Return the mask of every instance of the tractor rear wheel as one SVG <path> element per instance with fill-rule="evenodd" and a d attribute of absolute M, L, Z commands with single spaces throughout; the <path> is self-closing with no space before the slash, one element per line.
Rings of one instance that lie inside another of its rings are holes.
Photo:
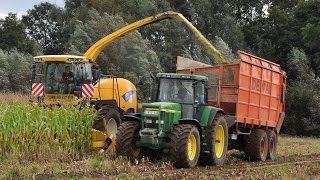
<path fill-rule="evenodd" d="M 139 135 L 140 123 L 135 121 L 124 121 L 120 126 L 117 133 L 116 140 L 116 149 L 117 155 L 123 156 L 127 156 L 128 158 L 132 160 L 140 156 L 141 152 L 141 150 L 138 146 L 137 148 L 135 142 L 139 139 Z"/>
<path fill-rule="evenodd" d="M 253 129 L 250 135 L 247 137 L 245 147 L 245 157 L 250 161 L 265 161 L 267 156 L 268 148 L 268 140 L 267 135 L 265 131 L 261 129 Z"/>
<path fill-rule="evenodd" d="M 200 138 L 198 129 L 195 125 L 189 124 L 180 124 L 175 127 L 172 134 L 171 145 L 171 158 L 175 167 L 178 168 L 187 168 L 194 167 L 197 163 L 199 158 L 200 150 Z"/>
<path fill-rule="evenodd" d="M 112 107 L 108 106 L 103 106 L 98 112 L 98 116 L 93 125 L 93 129 L 95 129 L 105 133 L 107 131 L 111 133 L 115 138 L 116 136 L 117 130 L 121 123 L 120 113 Z M 104 124 L 105 123 L 107 124 Z"/>
<path fill-rule="evenodd" d="M 204 167 L 205 165 L 212 166 L 218 166 L 223 164 L 226 158 L 227 151 L 228 145 L 228 130 L 226 121 L 224 117 L 225 116 L 220 116 L 216 119 L 215 119 L 209 127 L 208 126 L 205 133 L 206 135 L 206 141 L 208 148 L 208 152 L 206 152 L 202 151 L 200 155 L 199 164 L 203 165 Z"/>
<path fill-rule="evenodd" d="M 268 150 L 267 159 L 274 160 L 276 159 L 277 142 L 277 137 L 276 133 L 272 130 L 267 130 L 268 144 Z"/>

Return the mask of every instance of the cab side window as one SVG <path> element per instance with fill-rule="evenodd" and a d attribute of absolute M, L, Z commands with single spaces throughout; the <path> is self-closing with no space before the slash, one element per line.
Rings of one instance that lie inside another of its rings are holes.
<path fill-rule="evenodd" d="M 206 98 L 205 94 L 205 90 L 203 82 L 199 82 L 195 84 L 195 101 L 198 101 L 200 105 L 201 104 L 206 104 L 206 99 L 204 98 Z"/>

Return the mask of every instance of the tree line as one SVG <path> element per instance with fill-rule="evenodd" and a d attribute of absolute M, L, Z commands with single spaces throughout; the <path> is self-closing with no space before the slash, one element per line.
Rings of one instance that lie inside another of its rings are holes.
<path fill-rule="evenodd" d="M 286 117 L 282 132 L 297 135 L 320 136 L 320 76 L 320 3 L 316 0 L 245 0 L 241 1 L 231 0 L 199 0 L 195 1 L 183 0 L 162 1 L 152 0 L 66 0 L 63 8 L 47 2 L 38 4 L 31 9 L 21 18 L 17 18 L 17 14 L 11 13 L 0 21 L 0 91 L 24 92 L 28 93 L 30 89 L 29 81 L 32 56 L 46 54 L 72 54 L 81 55 L 95 42 L 106 35 L 128 24 L 145 17 L 169 10 L 180 12 L 190 21 L 229 59 L 236 57 L 238 50 L 243 50 L 280 64 L 283 69 L 287 72 L 288 78 L 286 104 Z M 146 84 L 150 85 L 153 80 L 149 77 L 159 72 L 175 72 L 176 55 L 180 55 L 206 63 L 216 63 L 208 54 L 202 45 L 186 27 L 179 22 L 171 20 L 164 21 L 144 27 L 124 37 L 107 47 L 98 58 L 98 62 L 104 73 L 127 78 L 137 84 L 140 76 L 146 77 Z M 147 94 L 149 90 L 141 87 L 139 92 L 141 96 Z"/>

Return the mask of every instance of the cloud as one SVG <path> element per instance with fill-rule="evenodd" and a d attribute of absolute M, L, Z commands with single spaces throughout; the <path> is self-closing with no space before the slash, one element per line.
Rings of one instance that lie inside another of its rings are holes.
<path fill-rule="evenodd" d="M 0 19 L 4 19 L 7 15 L 7 13 L 0 13 Z"/>
<path fill-rule="evenodd" d="M 17 14 L 17 18 L 20 19 L 23 17 L 21 16 L 28 14 L 25 12 L 14 12 Z M 9 13 L 0 13 L 0 19 L 4 19 L 8 14 Z"/>
<path fill-rule="evenodd" d="M 12 0 L 8 1 L 1 1 L 0 4 L 0 18 L 2 18 L 6 17 L 8 13 L 12 12 L 13 13 L 17 13 L 18 17 L 22 18 L 21 17 L 21 16 L 26 14 L 27 12 L 27 10 L 32 9 L 34 5 L 39 4 L 42 2 L 48 2 L 56 5 L 62 7 L 64 7 L 64 0 L 28 0 L 28 3 L 24 3 L 20 0 Z"/>

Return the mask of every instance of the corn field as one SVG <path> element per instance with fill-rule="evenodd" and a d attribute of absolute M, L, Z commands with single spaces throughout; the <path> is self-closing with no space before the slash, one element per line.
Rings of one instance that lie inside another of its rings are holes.
<path fill-rule="evenodd" d="M 52 160 L 65 161 L 81 159 L 84 155 L 90 151 L 90 130 L 92 126 L 92 122 L 96 114 L 94 109 L 84 109 L 80 110 L 75 107 L 65 107 L 45 108 L 25 103 L 14 103 L 0 102 L 0 159 L 13 158 L 13 157 L 26 160 L 42 160 L 47 161 Z"/>

